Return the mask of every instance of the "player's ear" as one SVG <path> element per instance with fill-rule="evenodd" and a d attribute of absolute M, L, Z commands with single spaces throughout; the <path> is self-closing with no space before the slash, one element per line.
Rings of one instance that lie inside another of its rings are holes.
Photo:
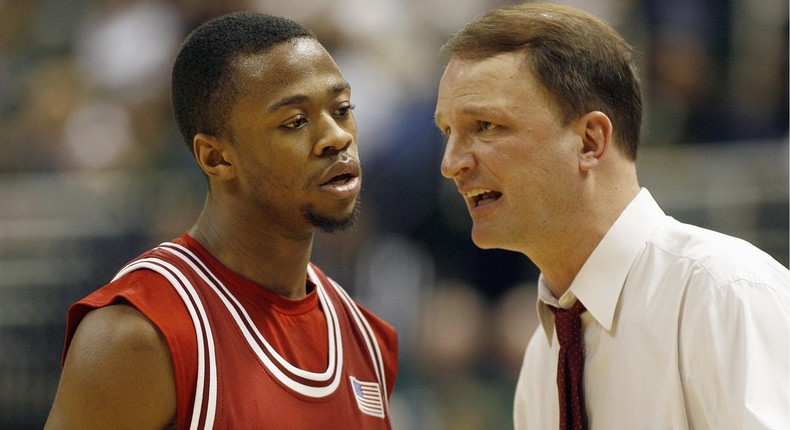
<path fill-rule="evenodd" d="M 610 148 L 612 141 L 612 124 L 608 116 L 599 111 L 591 111 L 577 120 L 577 124 L 582 140 L 581 150 L 579 154 L 579 168 L 583 171 L 588 171 L 596 167 Z"/>
<path fill-rule="evenodd" d="M 235 148 L 225 139 L 202 133 L 198 133 L 193 139 L 193 153 L 199 167 L 210 179 L 225 180 L 232 179 L 235 175 L 235 168 L 234 164 Z"/>

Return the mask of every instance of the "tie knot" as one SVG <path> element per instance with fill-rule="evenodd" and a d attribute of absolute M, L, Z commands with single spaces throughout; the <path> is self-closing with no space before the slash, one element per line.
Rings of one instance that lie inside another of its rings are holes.
<path fill-rule="evenodd" d="M 570 309 L 563 309 L 551 306 L 549 307 L 555 316 L 555 322 L 556 330 L 561 347 L 568 345 L 579 345 L 581 342 L 581 315 L 586 309 L 578 299 Z"/>

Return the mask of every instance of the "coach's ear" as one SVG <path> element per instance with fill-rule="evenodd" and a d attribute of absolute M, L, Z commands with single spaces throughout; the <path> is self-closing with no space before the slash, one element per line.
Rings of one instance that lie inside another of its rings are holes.
<path fill-rule="evenodd" d="M 198 133 L 193 139 L 193 153 L 200 168 L 210 179 L 214 179 L 222 181 L 232 179 L 236 174 L 233 160 L 235 156 L 235 148 L 225 139 L 201 133 Z"/>
<path fill-rule="evenodd" d="M 579 154 L 579 169 L 585 172 L 592 170 L 598 165 L 603 157 L 610 149 L 612 142 L 612 124 L 608 116 L 599 111 L 592 111 L 577 120 L 577 125 L 582 141 L 581 150 Z"/>

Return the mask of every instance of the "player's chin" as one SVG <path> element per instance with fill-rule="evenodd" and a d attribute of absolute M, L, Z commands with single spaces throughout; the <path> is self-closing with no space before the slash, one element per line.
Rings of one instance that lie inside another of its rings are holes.
<path fill-rule="evenodd" d="M 356 224 L 357 219 L 356 212 L 354 212 L 347 217 L 331 219 L 325 218 L 318 220 L 313 220 L 312 224 L 325 233 L 332 233 L 347 230 L 353 228 Z"/>
<path fill-rule="evenodd" d="M 308 223 L 322 231 L 328 233 L 347 230 L 353 228 L 356 224 L 358 217 L 358 212 L 359 205 L 356 203 L 344 210 L 334 211 L 330 214 L 317 211 L 313 208 L 303 208 L 303 213 Z"/>

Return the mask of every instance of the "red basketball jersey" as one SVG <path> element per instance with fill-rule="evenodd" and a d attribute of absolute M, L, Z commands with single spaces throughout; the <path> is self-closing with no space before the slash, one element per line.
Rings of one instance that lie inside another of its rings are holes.
<path fill-rule="evenodd" d="M 388 399 L 391 394 L 397 370 L 397 342 L 395 329 L 354 302 L 342 288 L 311 263 L 308 267 L 308 285 L 314 287 L 305 299 L 290 300 L 269 291 L 239 276 L 217 261 L 193 239 L 186 234 L 172 242 L 165 243 L 135 259 L 122 269 L 112 282 L 72 306 L 68 316 L 65 355 L 77 326 L 86 313 L 93 309 L 115 303 L 129 303 L 147 316 L 162 332 L 169 346 L 175 372 L 179 429 L 390 429 Z"/>

